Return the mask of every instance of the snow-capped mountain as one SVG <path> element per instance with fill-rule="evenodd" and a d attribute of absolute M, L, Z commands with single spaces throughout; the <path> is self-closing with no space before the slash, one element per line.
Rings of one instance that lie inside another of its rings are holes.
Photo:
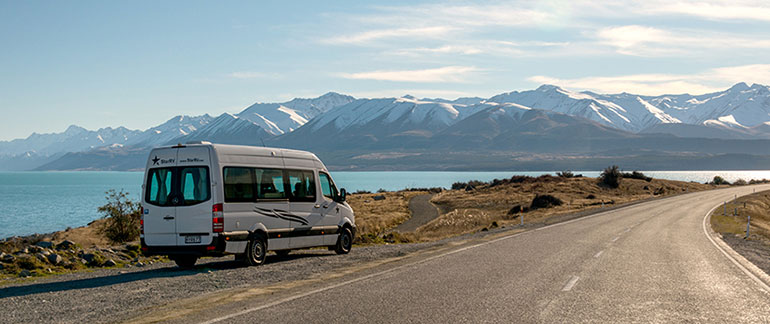
<path fill-rule="evenodd" d="M 173 139 L 165 144 L 170 144 L 185 143 L 191 141 L 209 141 L 214 143 L 252 145 L 259 145 L 263 139 L 273 137 L 273 135 L 267 132 L 260 126 L 248 120 L 233 115 L 225 112 L 198 130 L 189 134 Z"/>
<path fill-rule="evenodd" d="M 401 142 L 424 139 L 489 105 L 485 104 L 470 105 L 432 101 L 428 99 L 418 99 L 409 95 L 398 98 L 366 99 L 359 99 L 345 105 L 334 108 L 310 121 L 304 126 L 293 132 L 276 139 L 276 144 L 297 147 L 308 147 L 314 143 L 326 147 L 333 147 L 349 141 L 355 141 L 363 145 L 378 143 L 379 146 L 391 141 L 395 145 Z M 327 140 L 331 138 L 336 140 Z"/>
<path fill-rule="evenodd" d="M 101 128 L 95 131 L 91 131 L 75 125 L 71 125 L 64 132 L 60 133 L 41 134 L 35 133 L 24 139 L 18 139 L 10 141 L 0 141 L 0 155 L 9 156 L 13 156 L 30 152 L 34 152 L 39 155 L 50 155 L 62 152 L 67 152 L 80 151 L 92 148 L 115 144 L 124 144 L 141 133 L 140 131 L 126 129 L 125 127 L 111 128 L 112 127 Z"/>
<path fill-rule="evenodd" d="M 553 85 L 544 85 L 535 90 L 519 92 L 515 91 L 491 97 L 487 102 L 508 103 L 516 103 L 538 109 L 550 110 L 571 115 L 584 117 L 609 126 L 629 131 L 638 132 L 658 124 L 680 124 L 703 125 L 713 127 L 752 127 L 770 121 L 770 90 L 767 86 L 755 84 L 750 87 L 744 83 L 740 83 L 724 91 L 701 95 L 691 95 L 687 94 L 677 95 L 645 96 L 626 93 L 605 95 L 591 92 L 572 92 Z"/>
<path fill-rule="evenodd" d="M 194 116 L 180 115 L 172 118 L 160 125 L 147 129 L 139 135 L 128 141 L 125 145 L 140 146 L 145 147 L 161 145 L 180 137 L 191 134 L 204 127 L 214 119 L 211 115 L 206 114 L 199 116 Z"/>
<path fill-rule="evenodd" d="M 330 92 L 320 97 L 311 99 L 297 98 L 285 103 L 256 103 L 248 107 L 236 116 L 253 122 L 272 135 L 280 135 L 292 132 L 306 123 L 311 119 L 335 107 L 344 105 L 353 101 L 355 98 L 333 92 Z"/>

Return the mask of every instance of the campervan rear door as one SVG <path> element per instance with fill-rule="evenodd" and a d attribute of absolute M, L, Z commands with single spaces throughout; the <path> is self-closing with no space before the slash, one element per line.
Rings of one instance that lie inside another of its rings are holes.
<path fill-rule="evenodd" d="M 146 172 L 144 182 L 144 191 L 142 199 L 144 230 L 144 239 L 146 244 L 152 246 L 176 245 L 176 205 L 174 201 L 174 174 L 177 163 L 177 148 L 162 148 L 153 150 L 150 154 L 146 167 Z"/>
<path fill-rule="evenodd" d="M 209 245 L 213 239 L 212 232 L 212 185 L 211 154 L 209 146 L 187 146 L 179 149 L 177 156 L 178 200 L 176 212 L 176 241 L 177 245 Z"/>

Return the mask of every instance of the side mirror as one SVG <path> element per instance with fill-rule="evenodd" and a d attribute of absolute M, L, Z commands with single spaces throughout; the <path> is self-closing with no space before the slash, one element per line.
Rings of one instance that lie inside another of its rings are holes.
<path fill-rule="evenodd" d="M 340 202 L 345 202 L 347 194 L 346 189 L 342 188 L 343 189 L 340 189 L 338 200 Z"/>

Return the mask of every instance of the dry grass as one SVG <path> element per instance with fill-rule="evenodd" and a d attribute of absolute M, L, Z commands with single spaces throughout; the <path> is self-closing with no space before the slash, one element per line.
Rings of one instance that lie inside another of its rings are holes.
<path fill-rule="evenodd" d="M 440 208 L 441 212 L 437 219 L 419 228 L 416 233 L 420 240 L 433 240 L 455 235 L 478 231 L 486 227 L 503 226 L 509 224 L 519 224 L 519 217 L 523 215 L 526 223 L 543 223 L 555 216 L 603 207 L 602 203 L 609 206 L 660 196 L 711 189 L 713 186 L 695 183 L 654 179 L 650 182 L 634 179 L 623 179 L 619 188 L 612 189 L 601 186 L 596 178 L 575 178 L 539 177 L 520 183 L 511 183 L 494 186 L 482 186 L 470 191 L 460 190 L 445 191 L 434 196 L 432 202 Z M 513 206 L 529 207 L 536 194 L 549 194 L 565 202 L 559 206 L 510 215 L 509 211 Z"/>
<path fill-rule="evenodd" d="M 57 242 L 67 240 L 73 241 L 83 247 L 93 247 L 97 246 L 100 247 L 111 246 L 110 242 L 102 235 L 98 234 L 98 228 L 102 226 L 107 221 L 104 219 L 98 219 L 86 226 L 68 229 L 64 231 L 57 232 L 52 235 L 52 240 Z"/>
<path fill-rule="evenodd" d="M 357 237 L 360 239 L 375 236 L 380 236 L 405 221 L 410 217 L 410 212 L 408 206 L 409 200 L 416 195 L 428 193 L 423 191 L 401 191 L 397 192 L 374 193 L 368 194 L 352 194 L 348 196 L 347 201 L 351 206 L 355 213 L 355 221 L 358 228 Z M 380 195 L 384 196 L 385 200 L 374 200 L 374 196 Z"/>
<path fill-rule="evenodd" d="M 712 227 L 715 231 L 724 235 L 731 234 L 744 237 L 747 223 L 747 216 L 751 215 L 750 239 L 764 241 L 770 244 L 770 191 L 765 191 L 741 197 L 736 200 L 727 203 L 726 209 L 724 205 L 719 207 L 711 214 L 711 223 Z"/>

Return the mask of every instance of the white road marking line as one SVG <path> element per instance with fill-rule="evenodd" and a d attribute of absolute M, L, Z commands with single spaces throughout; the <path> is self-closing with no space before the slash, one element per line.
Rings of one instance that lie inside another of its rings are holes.
<path fill-rule="evenodd" d="M 562 289 L 563 292 L 570 291 L 576 284 L 579 279 L 579 277 L 577 276 L 572 276 L 572 277 L 566 284 Z"/>
<path fill-rule="evenodd" d="M 610 241 L 613 242 L 613 243 L 617 241 L 620 237 L 618 236 L 619 237 L 615 237 L 615 238 Z"/>
<path fill-rule="evenodd" d="M 446 256 L 500 241 L 544 230 L 555 227 L 563 226 L 575 222 L 579 222 L 617 212 L 628 208 L 632 208 L 651 203 L 659 203 L 670 198 L 664 198 L 659 200 L 641 203 L 612 210 L 600 212 L 587 216 L 573 219 L 563 222 L 557 223 L 534 229 L 530 231 L 520 232 L 512 235 L 506 236 L 447 252 L 411 263 L 405 264 L 389 269 L 329 286 L 323 287 L 312 291 L 289 297 L 267 304 L 251 308 L 235 313 L 209 320 L 201 323 L 208 324 L 215 323 L 281 304 L 287 302 L 335 288 L 379 276 L 399 270 L 406 267 L 413 266 Z M 575 277 L 575 282 L 580 278 Z"/>
<path fill-rule="evenodd" d="M 603 254 L 604 250 L 602 250 L 598 252 L 592 257 L 597 258 L 598 258 Z"/>

